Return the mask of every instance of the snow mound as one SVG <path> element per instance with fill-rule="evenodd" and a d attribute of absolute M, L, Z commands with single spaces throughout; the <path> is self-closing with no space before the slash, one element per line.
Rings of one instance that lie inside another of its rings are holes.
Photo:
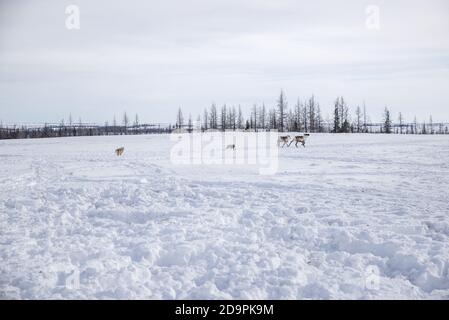
<path fill-rule="evenodd" d="M 449 168 L 446 164 L 449 157 L 449 139 L 437 136 L 335 135 L 311 135 L 306 149 L 280 148 L 279 171 L 275 176 L 260 176 L 257 167 L 237 166 L 172 165 L 169 158 L 172 143 L 167 135 L 101 137 L 0 141 L 1 172 L 0 185 L 0 298 L 15 299 L 23 298 L 166 299 L 401 299 L 449 299 Z M 126 147 L 123 157 L 116 157 L 113 152 L 118 145 Z"/>

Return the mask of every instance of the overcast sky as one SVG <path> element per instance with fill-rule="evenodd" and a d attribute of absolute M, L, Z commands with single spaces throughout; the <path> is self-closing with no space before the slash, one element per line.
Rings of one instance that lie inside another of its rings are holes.
<path fill-rule="evenodd" d="M 289 105 L 314 94 L 326 115 L 331 113 L 332 104 L 337 96 L 343 95 L 352 108 L 365 101 L 372 120 L 379 120 L 384 107 L 389 106 L 395 115 L 401 110 L 410 121 L 416 115 L 421 119 L 427 119 L 431 113 L 435 120 L 449 121 L 449 0 L 393 0 L 379 1 L 331 0 L 311 1 L 289 0 L 169 0 L 160 1 L 128 0 L 105 1 L 101 0 L 39 0 L 0 0 L 0 118 L 4 123 L 25 122 L 56 122 L 72 113 L 73 118 L 91 122 L 111 121 L 114 114 L 120 119 L 124 110 L 133 116 L 136 112 L 144 122 L 173 122 L 178 106 L 195 117 L 213 102 L 219 105 L 241 105 L 248 109 L 255 103 L 273 106 L 281 88 L 286 92 Z M 76 4 L 80 10 L 80 30 L 66 29 L 66 6 Z M 379 29 L 368 28 L 366 8 L 370 5 L 379 6 L 380 20 Z"/>

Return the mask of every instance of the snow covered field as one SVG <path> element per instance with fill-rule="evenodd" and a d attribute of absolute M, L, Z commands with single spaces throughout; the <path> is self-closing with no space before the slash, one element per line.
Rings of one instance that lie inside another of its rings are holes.
<path fill-rule="evenodd" d="M 316 135 L 311 136 L 306 149 L 286 148 L 279 150 L 279 172 L 272 176 L 261 176 L 256 167 L 240 166 L 173 165 L 170 161 L 171 142 L 168 135 L 63 138 L 30 140 L 0 141 L 0 298 L 119 298 L 182 299 L 186 298 L 263 299 L 329 299 L 424 298 L 449 299 L 449 138 L 444 136 L 356 135 Z M 113 150 L 120 146 L 126 147 L 123 157 L 115 156 Z"/>

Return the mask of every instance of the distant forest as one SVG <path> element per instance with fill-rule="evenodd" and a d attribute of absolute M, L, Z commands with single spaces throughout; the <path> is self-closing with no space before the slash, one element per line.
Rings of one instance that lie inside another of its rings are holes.
<path fill-rule="evenodd" d="M 194 122 L 190 113 L 186 122 L 181 108 L 179 108 L 176 119 L 175 128 L 189 131 L 200 130 L 204 131 L 211 130 L 233 130 L 262 131 L 277 130 L 281 132 L 342 133 L 426 134 L 449 134 L 449 123 L 442 123 L 434 122 L 431 115 L 428 121 L 418 122 L 416 117 L 408 123 L 400 111 L 395 120 L 389 108 L 385 107 L 382 117 L 383 121 L 379 123 L 371 122 L 365 106 L 356 106 L 352 115 L 350 109 L 342 96 L 336 99 L 333 108 L 333 114 L 331 119 L 323 119 L 321 109 L 314 96 L 304 101 L 298 99 L 293 108 L 289 108 L 283 91 L 281 91 L 275 107 L 267 108 L 263 103 L 261 106 L 255 105 L 251 108 L 249 117 L 244 118 L 241 107 L 230 107 L 223 105 L 219 110 L 214 103 L 209 109 L 205 109 L 203 115 L 198 115 Z"/>
<path fill-rule="evenodd" d="M 177 112 L 175 124 L 141 123 L 137 114 L 132 121 L 125 111 L 119 123 L 114 116 L 112 123 L 106 122 L 102 125 L 84 123 L 80 120 L 74 123 L 70 114 L 67 121 L 63 120 L 57 124 L 37 124 L 5 125 L 0 121 L 0 139 L 41 138 L 77 136 L 126 135 L 181 132 L 242 130 L 247 131 L 264 131 L 277 130 L 281 132 L 338 133 L 373 133 L 396 134 L 449 134 L 449 123 L 435 122 L 430 115 L 428 120 L 419 122 L 416 117 L 411 121 L 407 121 L 400 112 L 394 117 L 388 107 L 384 109 L 381 122 L 371 122 L 365 105 L 351 109 L 342 97 L 336 98 L 331 119 L 323 119 L 320 105 L 313 96 L 303 101 L 299 99 L 293 107 L 289 109 L 285 94 L 281 91 L 275 106 L 268 109 L 265 105 L 254 105 L 250 108 L 249 116 L 244 116 L 241 107 L 223 105 L 219 109 L 214 103 L 193 121 L 191 113 L 185 120 L 181 107 Z"/>

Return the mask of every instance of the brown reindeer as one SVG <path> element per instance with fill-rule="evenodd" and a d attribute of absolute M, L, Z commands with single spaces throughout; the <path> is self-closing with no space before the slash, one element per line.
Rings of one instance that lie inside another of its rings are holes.
<path fill-rule="evenodd" d="M 283 142 L 282 148 L 283 147 L 286 145 L 289 146 L 288 143 L 288 142 L 290 138 L 290 137 L 288 134 L 287 136 L 283 136 L 279 137 L 278 144 L 279 147 L 280 145 L 280 143 Z"/>
<path fill-rule="evenodd" d="M 117 156 L 121 156 L 122 155 L 124 151 L 124 147 L 123 147 L 116 149 L 115 152 Z"/>
<path fill-rule="evenodd" d="M 295 140 L 295 146 L 298 147 L 298 143 L 301 143 L 302 146 L 305 147 L 305 144 L 306 138 L 310 136 L 310 134 L 306 134 L 298 136 L 297 137 L 296 135 L 294 139 L 292 139 L 288 146 L 290 146 Z"/>

